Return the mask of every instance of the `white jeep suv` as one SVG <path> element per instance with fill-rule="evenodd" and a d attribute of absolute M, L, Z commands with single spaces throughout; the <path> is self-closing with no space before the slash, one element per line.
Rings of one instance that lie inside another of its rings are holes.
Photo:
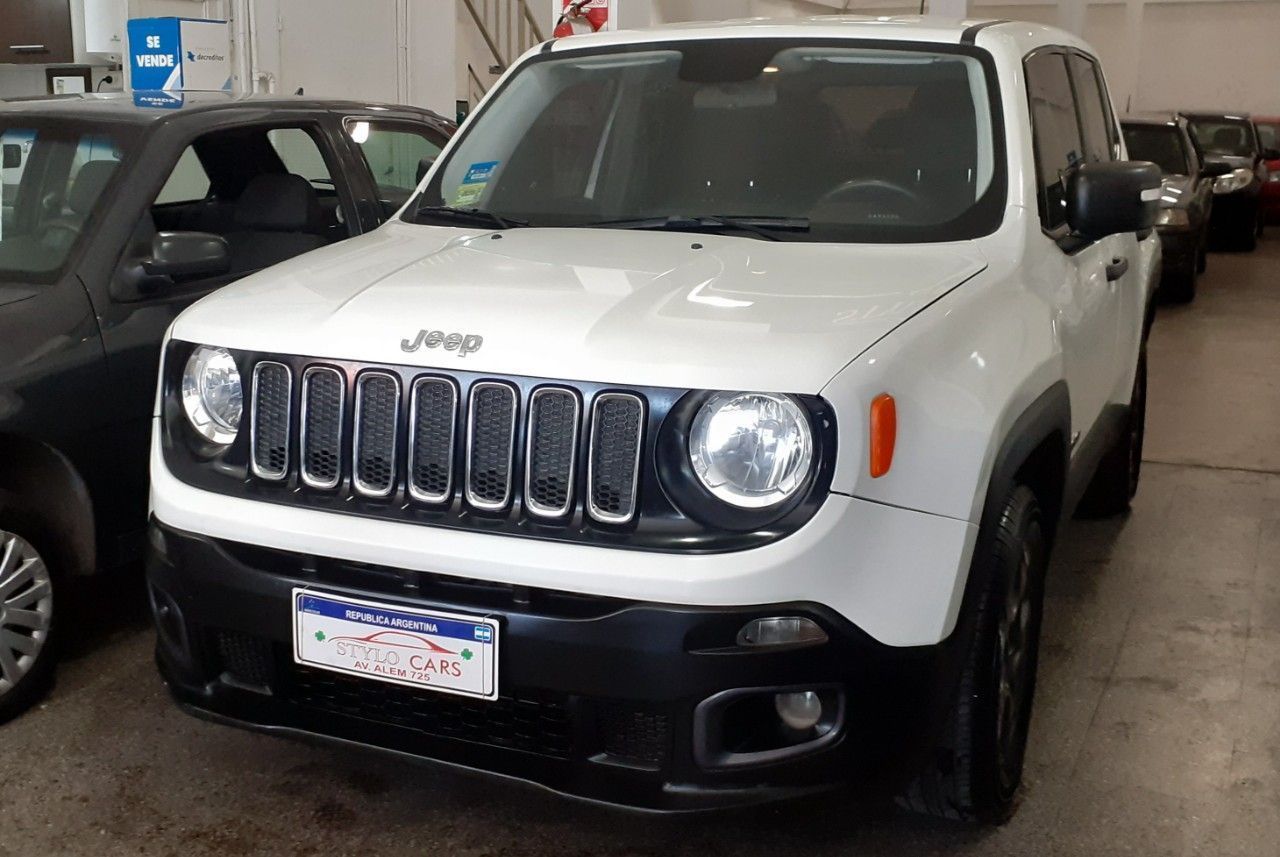
<path fill-rule="evenodd" d="M 1032 703 L 1046 561 L 1062 520 L 1082 498 L 1095 513 L 1124 511 L 1136 487 L 1144 426 L 1144 350 L 1159 248 L 1150 228 L 1161 182 L 1155 166 L 1128 161 L 1098 63 L 1080 39 L 1040 25 L 825 17 L 581 36 L 541 46 L 518 62 L 439 157 L 400 216 L 376 232 L 268 270 L 206 298 L 175 321 L 163 355 L 151 464 L 154 525 L 149 570 L 161 669 L 179 703 L 203 716 L 282 734 L 311 735 L 513 776 L 594 800 L 658 809 L 707 807 L 795 795 L 844 783 L 894 790 L 909 807 L 950 817 L 996 822 L 1008 816 L 1019 783 Z"/>

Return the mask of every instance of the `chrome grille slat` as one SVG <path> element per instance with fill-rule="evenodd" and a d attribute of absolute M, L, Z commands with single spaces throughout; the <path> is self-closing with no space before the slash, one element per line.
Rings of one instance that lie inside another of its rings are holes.
<path fill-rule="evenodd" d="M 410 497 L 419 502 L 437 504 L 447 502 L 453 495 L 454 452 L 459 394 L 456 382 L 446 378 L 429 376 L 416 379 L 412 389 L 409 422 L 409 454 L 408 481 Z"/>
<path fill-rule="evenodd" d="M 506 507 L 512 497 L 513 466 L 518 400 L 517 390 L 506 383 L 483 381 L 473 385 L 470 392 L 467 423 L 467 447 L 465 469 L 465 492 L 468 503 L 478 509 L 495 512 Z"/>
<path fill-rule="evenodd" d="M 573 390 L 556 387 L 545 387 L 534 391 L 529 402 L 526 435 L 525 470 L 525 504 L 530 513 L 545 517 L 561 517 L 571 510 L 578 452 L 580 413 L 579 398 Z"/>
<path fill-rule="evenodd" d="M 254 367 L 252 409 L 250 426 L 251 468 L 255 476 L 269 481 L 281 481 L 287 476 L 289 464 L 289 444 L 291 429 L 291 392 L 292 376 L 287 365 L 272 361 L 261 361 Z"/>
<path fill-rule="evenodd" d="M 605 393 L 597 396 L 592 408 L 591 431 L 588 455 L 588 511 L 593 518 L 606 523 L 617 524 L 629 522 L 636 514 L 640 455 L 642 447 L 645 407 L 643 400 L 631 393 Z"/>
<path fill-rule="evenodd" d="M 352 452 L 352 479 L 356 492 L 368 497 L 381 498 L 389 496 L 395 491 L 397 477 L 396 446 L 399 419 L 400 383 L 398 376 L 377 370 L 363 372 L 356 381 Z"/>
<path fill-rule="evenodd" d="M 325 490 L 336 488 L 341 478 L 343 420 L 345 413 L 345 383 L 342 374 L 333 368 L 322 366 L 311 366 L 303 374 L 301 395 L 300 432 L 300 445 L 301 453 L 300 474 L 302 482 L 309 487 Z"/>

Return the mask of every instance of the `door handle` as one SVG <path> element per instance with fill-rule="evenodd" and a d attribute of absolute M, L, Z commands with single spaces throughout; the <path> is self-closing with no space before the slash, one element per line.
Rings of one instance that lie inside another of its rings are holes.
<path fill-rule="evenodd" d="M 1117 280 L 1126 274 L 1130 266 L 1127 258 L 1121 257 L 1115 257 L 1110 264 L 1106 265 L 1106 277 L 1109 282 Z"/>
<path fill-rule="evenodd" d="M 24 45 L 9 45 L 9 49 L 18 52 L 41 52 L 45 50 L 46 46 L 43 44 L 28 44 Z"/>

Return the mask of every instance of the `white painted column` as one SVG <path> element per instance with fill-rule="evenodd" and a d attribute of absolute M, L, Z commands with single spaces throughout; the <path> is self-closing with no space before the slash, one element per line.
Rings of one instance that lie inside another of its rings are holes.
<path fill-rule="evenodd" d="M 969 17 L 969 0 L 928 0 L 926 7 L 926 16 L 964 19 Z"/>
<path fill-rule="evenodd" d="M 454 118 L 456 111 L 459 37 L 457 3 L 436 2 L 408 2 L 406 11 L 408 27 L 405 62 L 408 72 L 407 99 L 409 103 L 433 110 L 448 118 Z"/>
<path fill-rule="evenodd" d="M 1057 7 L 1057 22 L 1059 27 L 1074 34 L 1083 36 L 1087 19 L 1088 5 L 1088 0 L 1059 0 Z"/>

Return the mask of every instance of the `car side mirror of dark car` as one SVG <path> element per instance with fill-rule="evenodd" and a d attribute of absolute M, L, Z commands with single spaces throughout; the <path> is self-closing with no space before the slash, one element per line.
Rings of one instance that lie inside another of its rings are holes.
<path fill-rule="evenodd" d="M 1115 234 L 1146 231 L 1153 227 L 1161 196 L 1161 171 L 1155 164 L 1143 161 L 1118 161 L 1084 164 L 1075 170 L 1068 179 L 1067 194 L 1067 221 L 1074 234 L 1091 241 Z"/>
<path fill-rule="evenodd" d="M 419 185 L 430 170 L 436 160 L 435 156 L 428 156 L 420 159 L 416 171 L 416 181 Z"/>
<path fill-rule="evenodd" d="M 21 146 L 17 144 L 4 144 L 2 148 L 2 169 L 8 169 L 19 168 L 22 164 L 22 153 Z"/>
<path fill-rule="evenodd" d="M 166 276 L 184 278 L 223 275 L 230 271 L 230 260 L 227 242 L 220 236 L 211 233 L 195 232 L 158 232 L 154 238 L 150 257 L 141 261 L 141 267 L 149 276 Z"/>
<path fill-rule="evenodd" d="M 1208 158 L 1203 161 L 1202 172 L 1206 177 L 1219 177 L 1231 173 L 1234 168 L 1229 162 L 1211 158 Z"/>

